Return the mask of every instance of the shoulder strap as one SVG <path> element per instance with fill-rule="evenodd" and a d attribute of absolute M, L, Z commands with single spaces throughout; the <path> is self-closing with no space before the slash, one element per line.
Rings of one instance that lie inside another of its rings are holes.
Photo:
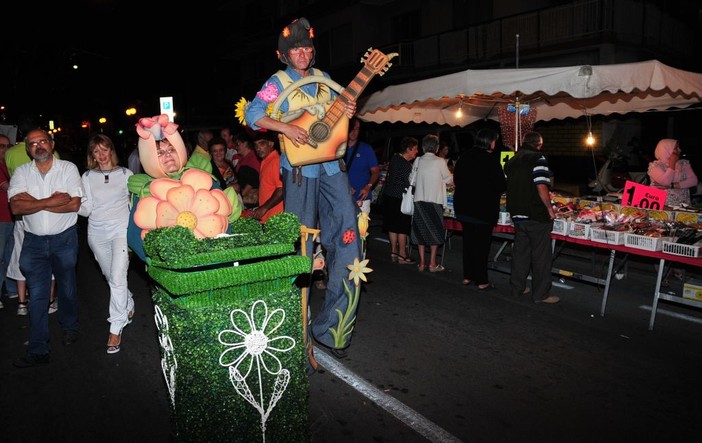
<path fill-rule="evenodd" d="M 415 158 L 409 179 L 409 185 L 411 186 L 415 186 L 416 184 L 416 178 L 418 166 L 419 158 Z"/>
<path fill-rule="evenodd" d="M 287 87 L 289 85 L 293 82 L 289 75 L 284 71 L 283 70 L 279 70 L 274 74 L 278 79 L 283 86 L 283 88 Z"/>

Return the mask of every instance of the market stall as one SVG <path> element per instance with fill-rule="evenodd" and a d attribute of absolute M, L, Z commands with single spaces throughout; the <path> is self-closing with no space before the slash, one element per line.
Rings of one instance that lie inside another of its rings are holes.
<path fill-rule="evenodd" d="M 659 299 L 679 304 L 696 307 L 702 307 L 702 289 L 691 284 L 687 285 L 681 297 L 662 290 L 666 263 L 680 263 L 702 269 L 701 245 L 697 243 L 693 244 L 677 243 L 675 237 L 650 236 L 621 231 L 609 231 L 597 228 L 580 229 L 577 222 L 567 222 L 562 219 L 557 219 L 551 236 L 554 250 L 554 265 L 551 272 L 556 275 L 597 284 L 604 286 L 600 315 L 604 317 L 608 298 L 615 269 L 615 260 L 618 252 L 623 257 L 634 256 L 654 258 L 659 261 L 655 288 L 653 292 L 652 307 L 648 330 L 653 330 Z M 605 278 L 595 275 L 590 275 L 556 266 L 560 248 L 569 244 L 576 244 L 589 248 L 609 251 L 607 271 Z M 488 265 L 491 269 L 509 273 L 509 267 L 498 261 L 499 256 L 513 239 L 513 227 L 507 224 L 495 226 L 494 235 L 503 241 L 493 261 Z M 678 214 L 666 213 L 673 224 L 675 220 L 689 219 L 691 214 L 695 218 L 699 216 L 693 212 L 683 211 Z M 445 229 L 460 230 L 460 223 L 451 218 L 446 218 Z M 654 214 L 660 217 L 663 210 Z M 636 211 L 642 211 L 638 208 L 629 208 Z"/>
<path fill-rule="evenodd" d="M 372 122 L 431 123 L 463 127 L 482 119 L 500 120 L 499 109 L 503 108 L 512 113 L 533 114 L 533 121 L 547 121 L 555 119 L 578 118 L 587 115 L 605 115 L 687 108 L 702 103 L 702 74 L 680 70 L 655 60 L 641 62 L 605 65 L 581 65 L 561 67 L 504 69 L 467 70 L 447 75 L 388 87 L 361 100 L 359 116 L 362 120 Z"/>

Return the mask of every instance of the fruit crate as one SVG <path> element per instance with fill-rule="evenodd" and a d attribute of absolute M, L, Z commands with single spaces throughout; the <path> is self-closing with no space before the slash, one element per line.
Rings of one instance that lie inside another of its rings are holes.
<path fill-rule="evenodd" d="M 692 245 L 672 242 L 673 241 L 664 241 L 662 245 L 662 252 L 669 254 L 687 257 L 696 258 L 700 256 L 700 248 L 702 244 L 698 242 Z"/>
<path fill-rule="evenodd" d="M 642 235 L 627 233 L 625 236 L 625 240 L 624 245 L 632 248 L 645 250 L 652 251 L 662 251 L 662 245 L 664 241 L 673 241 L 673 237 L 651 237 Z"/>
<path fill-rule="evenodd" d="M 593 227 L 590 231 L 590 239 L 595 242 L 610 244 L 615 245 L 623 245 L 625 242 L 625 237 L 626 231 L 618 231 L 608 230 L 597 227 Z"/>
<path fill-rule="evenodd" d="M 563 235 L 563 236 L 567 235 L 569 226 L 569 222 L 565 219 L 559 218 L 557 218 L 553 220 L 553 226 L 552 233 L 554 234 Z"/>

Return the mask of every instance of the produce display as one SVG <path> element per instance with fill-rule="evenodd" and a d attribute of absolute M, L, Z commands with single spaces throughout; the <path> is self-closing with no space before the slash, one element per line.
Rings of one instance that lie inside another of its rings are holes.
<path fill-rule="evenodd" d="M 566 197 L 553 193 L 552 198 L 552 204 L 556 213 L 556 219 L 554 223 L 554 232 L 559 234 L 584 238 L 589 238 L 591 229 L 596 230 L 601 237 L 592 240 L 608 243 L 619 244 L 624 244 L 623 238 L 625 234 L 661 239 L 675 243 L 687 245 L 702 245 L 702 212 L 693 211 L 687 208 L 679 211 L 663 210 L 650 210 L 634 207 L 628 207 L 612 202 L 599 201 L 595 198 L 582 198 Z M 611 232 L 614 237 L 604 235 L 601 231 Z M 568 228 L 563 229 L 564 223 Z"/>

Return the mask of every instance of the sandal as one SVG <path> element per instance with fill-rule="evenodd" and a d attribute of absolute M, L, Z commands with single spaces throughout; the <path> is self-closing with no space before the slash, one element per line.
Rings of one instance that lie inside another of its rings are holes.
<path fill-rule="evenodd" d="M 132 311 L 128 312 L 128 320 L 127 325 L 131 324 L 133 320 L 134 312 L 135 311 Z"/>
<path fill-rule="evenodd" d="M 472 281 L 468 279 L 463 279 L 462 284 L 467 286 L 472 284 Z"/>
<path fill-rule="evenodd" d="M 423 272 L 425 270 L 425 266 L 423 265 L 418 265 L 418 270 L 419 272 Z"/>
<path fill-rule="evenodd" d="M 121 341 L 121 335 L 117 337 L 119 337 L 119 342 L 115 344 L 110 345 L 109 342 L 109 337 L 108 339 L 107 350 L 107 354 L 114 354 L 119 352 L 121 348 L 120 349 Z M 111 337 L 112 336 L 116 334 L 110 334 L 110 339 Z"/>
<path fill-rule="evenodd" d="M 416 262 L 410 258 L 407 258 L 402 256 L 398 256 L 397 258 L 397 262 L 402 265 L 415 264 Z"/>
<path fill-rule="evenodd" d="M 397 263 L 398 261 L 398 254 L 394 253 L 391 253 L 391 260 L 393 263 Z"/>
<path fill-rule="evenodd" d="M 433 267 L 429 266 L 429 272 L 435 273 L 436 272 L 441 272 L 445 271 L 445 268 L 440 264 L 436 266 L 432 268 Z"/>

